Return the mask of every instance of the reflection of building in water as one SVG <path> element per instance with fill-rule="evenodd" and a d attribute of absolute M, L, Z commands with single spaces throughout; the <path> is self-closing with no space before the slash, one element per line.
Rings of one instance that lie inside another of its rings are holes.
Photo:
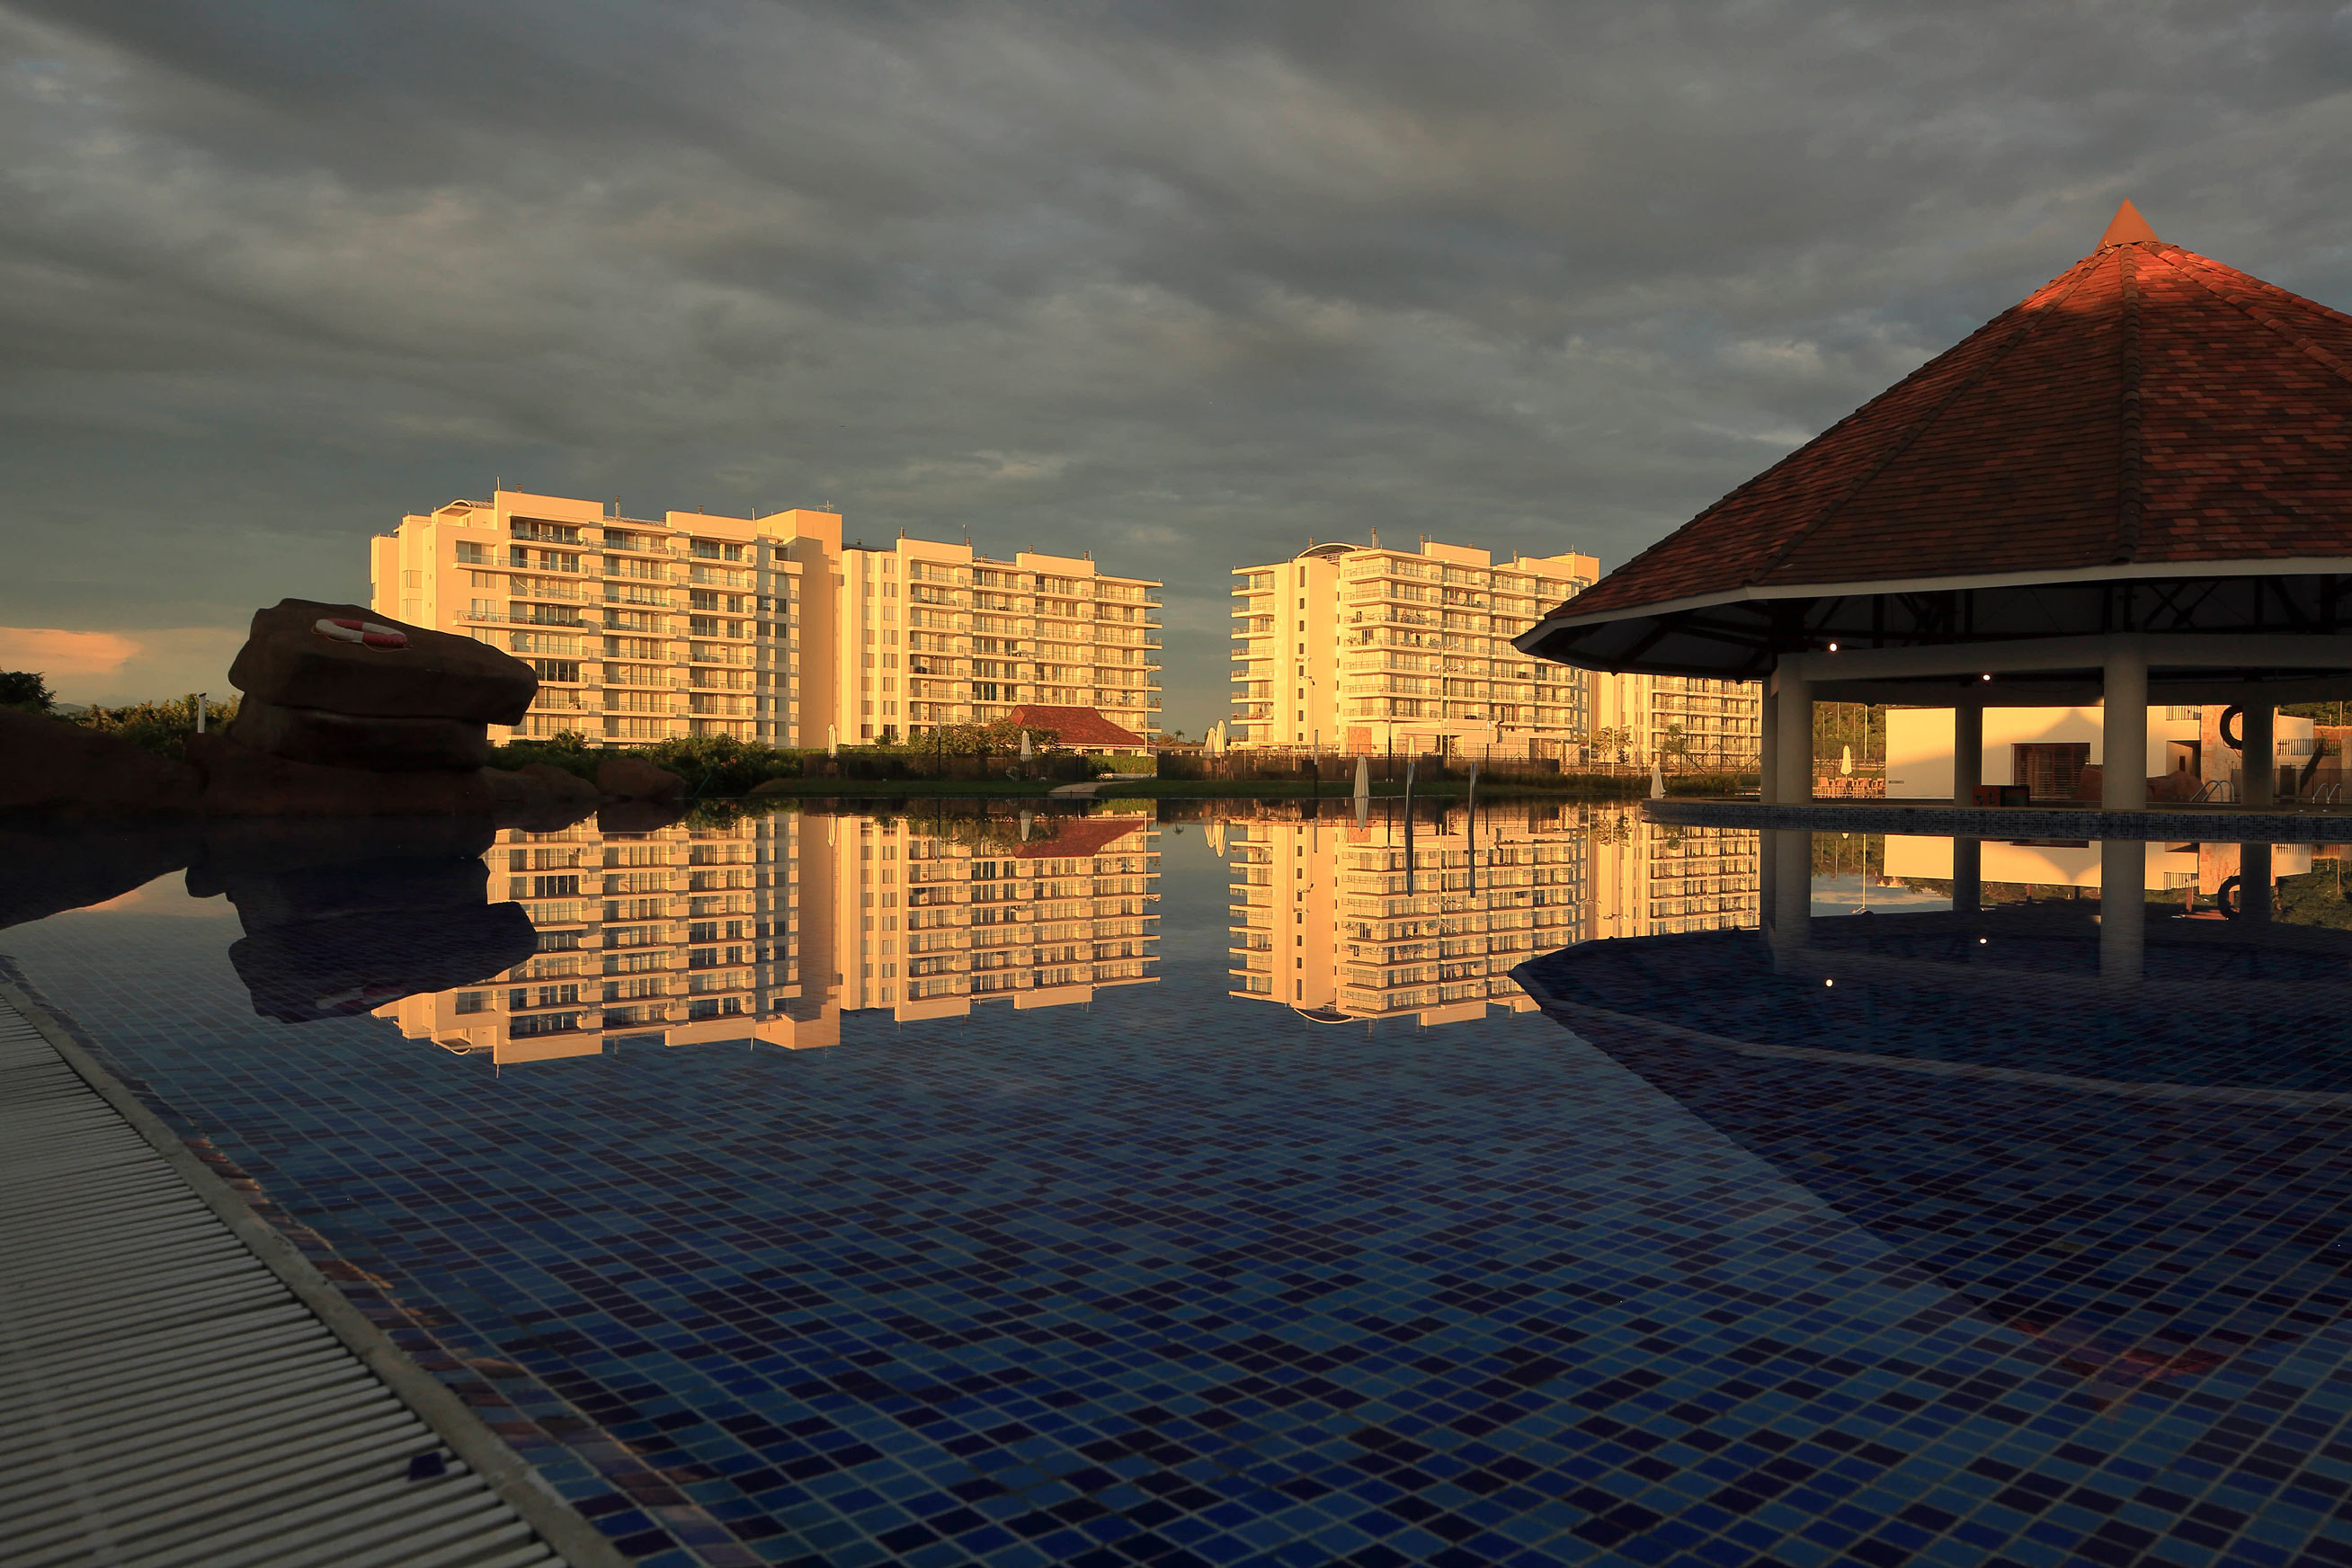
<path fill-rule="evenodd" d="M 800 1047 L 836 1044 L 842 1012 L 887 1008 L 904 1020 L 966 1013 L 975 998 L 1038 1007 L 1090 1000 L 1097 987 L 1149 982 L 1157 932 L 1148 910 L 1159 867 L 1150 818 L 1040 819 L 1027 840 L 1014 823 L 774 815 L 713 826 L 673 826 L 638 833 L 603 832 L 590 823 L 551 833 L 505 831 L 489 855 L 491 898 L 520 901 L 538 931 L 539 953 L 493 982 L 407 999 L 380 1010 L 411 1037 L 505 1063 L 595 1054 L 609 1038 L 682 1045 L 727 1040 Z"/>
<path fill-rule="evenodd" d="M 837 862 L 827 931 L 841 1008 L 891 1007 L 904 1019 L 967 1013 L 972 1000 L 1011 1000 L 1023 1008 L 1087 1002 L 1097 988 L 1149 982 L 1157 931 L 1150 910 L 1159 861 L 1153 819 L 1140 816 L 1038 820 L 1031 839 L 1001 819 L 959 838 L 961 824 L 857 817 L 834 817 L 842 837 L 829 847 Z M 853 888 L 848 844 L 854 834 L 856 871 Z"/>
<path fill-rule="evenodd" d="M 2001 901 L 2003 888 L 2098 890 L 2103 878 L 2100 845 L 2088 841 L 2008 842 L 1986 839 L 1980 844 L 1982 895 L 1990 901 Z M 2145 851 L 2145 890 L 2214 895 L 2241 872 L 2239 847 L 2235 843 L 2171 844 L 2150 843 Z M 1953 839 L 1946 837 L 1889 836 L 1885 842 L 1885 874 L 1890 879 L 1947 882 L 1953 877 Z M 2270 847 L 2270 874 L 2273 879 L 2309 872 L 2315 854 L 2312 845 L 2281 844 Z"/>
<path fill-rule="evenodd" d="M 1233 863 L 1233 995 L 1277 1001 L 1307 1013 L 1368 1018 L 1413 1014 L 1426 1025 L 1481 1016 L 1491 1001 L 1524 1010 L 1529 1005 L 1507 972 L 1534 955 L 1600 936 L 1756 923 L 1755 834 L 1660 827 L 1626 815 L 1591 818 L 1571 805 L 1513 804 L 1480 811 L 1474 837 L 1465 811 L 1413 824 L 1410 887 L 1402 821 L 1383 816 L 1359 829 L 1351 819 L 1223 823 L 1221 837 Z"/>
<path fill-rule="evenodd" d="M 1640 937 L 1664 933 L 1754 926 L 1758 921 L 1759 880 L 1758 835 L 1750 830 L 1660 825 L 1632 812 L 1612 821 L 1611 830 L 1595 835 L 1587 938 Z"/>

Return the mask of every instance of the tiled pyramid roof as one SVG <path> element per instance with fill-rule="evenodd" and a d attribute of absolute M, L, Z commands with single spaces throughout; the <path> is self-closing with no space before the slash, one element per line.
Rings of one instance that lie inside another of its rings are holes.
<path fill-rule="evenodd" d="M 1014 708 L 1011 721 L 1019 728 L 1055 731 L 1059 743 L 1067 746 L 1118 746 L 1142 749 L 1148 744 L 1142 737 L 1105 718 L 1099 711 L 1092 707 L 1024 705 Z"/>
<path fill-rule="evenodd" d="M 2127 204 L 2099 249 L 1555 612 L 1581 620 L 1607 611 L 1622 615 L 1730 590 L 1945 579 L 2234 561 L 2352 556 L 2352 318 L 2158 238 Z"/>

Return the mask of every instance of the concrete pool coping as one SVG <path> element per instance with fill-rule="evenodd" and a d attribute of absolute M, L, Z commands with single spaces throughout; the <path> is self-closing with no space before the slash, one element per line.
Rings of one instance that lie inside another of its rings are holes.
<path fill-rule="evenodd" d="M 43 1121 L 79 1120 L 89 1141 L 121 1130 L 106 1126 L 101 1110 L 110 1110 L 210 1216 L 181 1216 L 173 1231 L 208 1247 L 207 1273 L 276 1282 L 392 1400 L 456 1457 L 465 1471 L 448 1479 L 474 1483 L 489 1495 L 470 1510 L 499 1541 L 483 1542 L 489 1554 L 448 1561 L 507 1563 L 564 1562 L 577 1568 L 624 1568 L 626 1559 L 451 1390 L 405 1354 L 278 1231 L 257 1213 L 77 1039 L 72 1026 L 16 984 L 0 979 L 0 1037 L 12 1046 L 10 1072 L 41 1072 L 38 1047 L 46 1047 L 79 1084 L 51 1072 Z M 84 1272 L 59 1275 L 42 1302 L 44 1313 L 73 1317 L 77 1295 L 92 1315 L 127 1289 L 118 1271 L 97 1277 Z M 0 1242 L 44 1246 L 36 1225 L 58 1223 L 63 1197 L 0 1215 Z M 104 1239 L 109 1226 L 131 1229 L 125 1209 L 101 1202 L 68 1230 L 57 1231 L 59 1246 Z M 79 1494 L 79 1456 L 53 1414 L 45 1444 L 35 1438 L 35 1455 L 53 1458 L 60 1473 L 58 1488 Z M 19 1383 L 0 1396 L 55 1407 L 52 1391 L 72 1399 L 74 1388 L 45 1389 L 37 1364 L 8 1367 Z M 225 1322 L 186 1355 L 217 1363 L 238 1349 Z M 142 1194 L 166 1201 L 176 1194 L 173 1183 L 147 1164 Z M 92 1495 L 83 1507 L 89 1531 L 105 1535 L 103 1497 Z M 100 1551 L 97 1561 L 135 1561 L 145 1548 L 130 1542 Z M 274 1341 L 256 1344 L 252 1378 L 263 1379 Z M 416 1496 L 417 1505 L 453 1500 L 443 1488 Z M 242 1254 L 210 1244 L 222 1229 L 242 1247 Z M 141 1289 L 158 1282 L 142 1258 L 136 1275 Z M 464 1533 L 431 1552 L 463 1551 Z M 42 1422 L 29 1420 L 20 1431 L 29 1437 L 45 1431 Z M 305 1492 L 301 1507 L 308 1511 L 326 1500 Z M 536 1542 L 515 1540 L 518 1522 L 537 1537 Z M 345 1378 L 362 1392 L 366 1378 Z M 75 1353 L 106 1347 L 75 1345 Z M 62 1144 L 77 1141 L 68 1128 Z"/>

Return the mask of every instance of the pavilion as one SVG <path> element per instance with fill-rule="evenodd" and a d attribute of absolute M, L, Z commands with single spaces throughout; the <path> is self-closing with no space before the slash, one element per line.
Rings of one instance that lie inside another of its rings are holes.
<path fill-rule="evenodd" d="M 1811 706 L 1815 700 L 1953 707 L 1957 710 L 1956 805 L 1972 803 L 1984 705 L 2103 704 L 2102 806 L 2137 812 L 2147 805 L 2147 747 L 2149 704 L 2242 704 L 2245 806 L 2273 805 L 2273 712 L 2279 702 L 2352 698 L 2352 318 L 2160 239 L 2126 201 L 2093 253 L 1517 637 L 1523 652 L 1590 669 L 1765 680 L 1763 800 L 1790 805 L 1811 798 Z"/>

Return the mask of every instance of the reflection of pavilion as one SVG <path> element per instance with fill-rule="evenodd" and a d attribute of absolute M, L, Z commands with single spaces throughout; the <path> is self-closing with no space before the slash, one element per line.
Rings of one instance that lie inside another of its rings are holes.
<path fill-rule="evenodd" d="M 1755 923 L 1757 910 L 1756 834 L 1738 830 L 1664 828 L 1625 813 L 1591 816 L 1558 805 L 1507 802 L 1470 815 L 1455 806 L 1413 821 L 1410 842 L 1401 816 L 1381 815 L 1360 827 L 1349 818 L 1223 823 L 1222 842 L 1233 863 L 1232 995 L 1280 1002 L 1312 1017 L 1332 1020 L 1413 1016 L 1425 1026 L 1482 1016 L 1491 1002 L 1521 1009 L 1528 1005 L 1507 972 L 1535 952 L 1597 938 Z"/>
<path fill-rule="evenodd" d="M 1087 1002 L 1099 987 L 1149 982 L 1157 932 L 1149 912 L 1159 862 L 1150 817 L 1040 818 L 1026 829 L 1011 818 L 833 816 L 776 813 L 706 825 L 674 824 L 626 833 L 584 823 L 552 833 L 505 832 L 488 856 L 492 896 L 520 902 L 538 932 L 538 953 L 488 982 L 410 998 L 378 1010 L 409 1036 L 507 1063 L 597 1054 L 608 1041 L 675 1045 L 739 1041 L 802 1047 L 836 1043 L 842 1013 L 885 1009 L 904 1021 L 961 1015 L 977 1000 L 1006 999 L 1024 1007 Z"/>
<path fill-rule="evenodd" d="M 2095 905 L 2080 901 L 1948 913 L 1811 919 L 1801 934 L 1712 933 L 1570 948 L 1524 965 L 1517 975 L 1555 1017 L 1741 1145 L 1771 1162 L 1995 1320 L 2035 1338 L 2110 1394 L 2294 1342 L 2352 1310 L 2344 1272 L 2352 1260 L 2352 1060 L 2336 1048 L 2352 996 L 2352 940 L 2340 932 L 2182 921 L 2151 931 L 2138 984 L 2118 988 L 2103 960 Z"/>
<path fill-rule="evenodd" d="M 2098 890 L 2104 875 L 2102 847 L 2086 841 L 1986 841 L 1978 846 L 1978 872 L 1983 884 Z M 2144 856 L 2143 890 L 2160 893 L 2193 889 L 2202 897 L 2216 894 L 2227 879 L 2240 876 L 2242 858 L 2236 844 L 2173 843 L 2149 846 Z M 1958 859 L 1951 837 L 1889 836 L 1885 841 L 1884 868 L 1887 878 L 1944 881 L 1953 879 Z M 2304 874 L 2311 869 L 2315 847 L 2309 845 L 2268 846 L 2273 879 Z"/>

